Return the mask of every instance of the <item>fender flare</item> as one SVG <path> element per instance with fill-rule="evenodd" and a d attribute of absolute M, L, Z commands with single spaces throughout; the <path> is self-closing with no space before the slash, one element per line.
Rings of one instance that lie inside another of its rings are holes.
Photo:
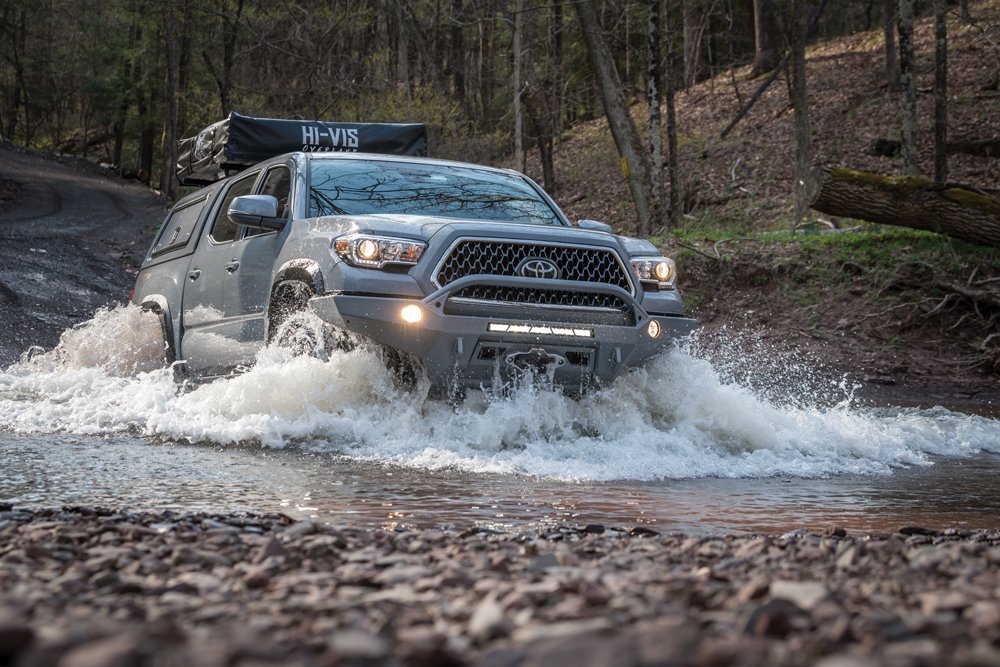
<path fill-rule="evenodd" d="M 279 267 L 272 281 L 271 291 L 273 292 L 275 286 L 283 281 L 296 280 L 303 282 L 310 286 L 316 295 L 325 293 L 325 284 L 321 267 L 315 260 L 305 259 L 294 259 L 286 262 Z"/>
<path fill-rule="evenodd" d="M 157 314 L 159 319 L 166 346 L 165 351 L 165 359 L 167 364 L 170 365 L 177 361 L 176 354 L 176 348 L 173 333 L 172 321 L 167 300 L 161 295 L 155 294 L 144 296 L 139 306 L 143 310 Z"/>

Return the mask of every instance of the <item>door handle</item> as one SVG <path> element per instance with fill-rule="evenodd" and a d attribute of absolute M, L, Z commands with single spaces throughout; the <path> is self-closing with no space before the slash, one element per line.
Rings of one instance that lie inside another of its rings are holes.
<path fill-rule="evenodd" d="M 192 281 L 196 281 L 200 276 L 202 272 L 198 269 L 194 269 L 188 273 L 188 278 Z"/>
<path fill-rule="evenodd" d="M 225 265 L 225 270 L 229 273 L 233 273 L 239 268 L 240 264 L 236 259 Z"/>

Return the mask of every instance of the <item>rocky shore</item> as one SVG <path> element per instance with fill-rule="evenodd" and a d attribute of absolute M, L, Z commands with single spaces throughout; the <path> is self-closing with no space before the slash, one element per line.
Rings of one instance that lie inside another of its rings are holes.
<path fill-rule="evenodd" d="M 973 666 L 1000 665 L 1000 531 L 936 531 L 906 526 L 894 534 L 858 536 L 833 528 L 823 535 L 798 532 L 777 536 L 695 536 L 599 526 L 564 526 L 515 534 L 476 530 L 391 530 L 344 528 L 280 516 L 132 513 L 93 508 L 30 511 L 0 505 L 0 664 L 22 667 L 173 666 L 354 665 L 611 666 L 670 665 Z"/>

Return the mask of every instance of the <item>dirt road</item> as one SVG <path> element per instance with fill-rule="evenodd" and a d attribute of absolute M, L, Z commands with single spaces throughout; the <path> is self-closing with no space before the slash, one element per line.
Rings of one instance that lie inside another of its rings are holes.
<path fill-rule="evenodd" d="M 60 159 L 21 151 L 6 146 L 0 147 L 0 191 L 3 195 L 0 206 L 0 367 L 10 364 L 32 345 L 51 348 L 65 329 L 90 317 L 97 308 L 126 300 L 133 284 L 135 269 L 167 207 L 165 200 L 138 183 L 124 180 L 87 161 L 74 158 Z"/>

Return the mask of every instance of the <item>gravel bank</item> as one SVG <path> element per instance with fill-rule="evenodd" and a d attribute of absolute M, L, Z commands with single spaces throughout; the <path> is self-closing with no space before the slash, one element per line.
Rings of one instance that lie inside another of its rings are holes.
<path fill-rule="evenodd" d="M 187 667 L 226 665 L 477 665 L 500 667 L 539 665 L 712 665 L 894 665 L 1000 665 L 1000 531 L 934 531 L 907 527 L 892 535 L 850 536 L 835 528 L 825 535 L 800 533 L 759 537 L 700 537 L 590 526 L 517 534 L 451 530 L 390 531 L 341 528 L 279 516 L 115 512 L 90 508 L 26 511 L 0 505 L 0 665 L 69 667 L 180 665 Z"/>

